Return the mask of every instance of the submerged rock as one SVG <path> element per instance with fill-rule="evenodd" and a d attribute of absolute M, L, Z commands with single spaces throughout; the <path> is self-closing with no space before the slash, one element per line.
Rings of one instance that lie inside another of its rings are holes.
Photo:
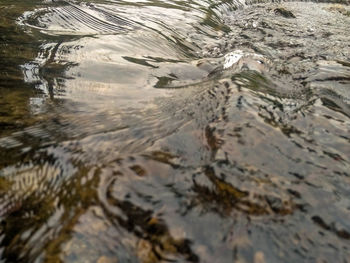
<path fill-rule="evenodd" d="M 34 97 L 12 92 L 2 95 L 1 121 L 4 128 L 13 121 L 11 115 L 29 121 L 31 115 L 40 116 L 41 122 L 29 129 L 18 126 L 8 128 L 0 140 L 0 170 L 1 260 L 14 262 L 192 262 L 314 262 L 320 259 L 343 262 L 348 259 L 350 233 L 348 195 L 349 161 L 349 50 L 348 17 L 326 9 L 319 3 L 262 3 L 238 9 L 225 9 L 232 1 L 207 10 L 204 19 L 197 6 L 183 8 L 184 1 L 154 1 L 126 3 L 90 4 L 53 1 L 50 8 L 33 12 L 25 25 L 45 39 L 33 69 L 31 62 L 23 66 L 25 77 L 35 85 L 48 82 L 47 101 L 41 102 L 53 116 L 49 120 L 37 109 L 40 105 L 36 102 L 32 108 L 23 106 Z M 138 20 L 138 29 L 131 28 L 122 33 L 108 22 L 121 22 L 118 15 Z M 220 35 L 215 33 L 222 18 L 230 30 Z M 203 52 L 204 41 L 213 44 L 212 52 Z M 145 100 L 146 95 L 156 91 L 159 97 Z M 171 96 L 162 96 L 160 91 L 170 92 Z M 139 97 L 144 103 L 135 106 Z M 94 34 L 81 36 L 81 32 Z"/>
<path fill-rule="evenodd" d="M 324 8 L 327 10 L 340 13 L 346 16 L 350 17 L 350 9 L 343 5 L 339 4 L 332 4 L 334 5 L 329 5 L 331 6 Z"/>
<path fill-rule="evenodd" d="M 280 7 L 275 9 L 274 8 L 274 13 L 278 15 L 282 16 L 286 18 L 296 18 L 296 16 L 290 11 L 284 8 Z"/>

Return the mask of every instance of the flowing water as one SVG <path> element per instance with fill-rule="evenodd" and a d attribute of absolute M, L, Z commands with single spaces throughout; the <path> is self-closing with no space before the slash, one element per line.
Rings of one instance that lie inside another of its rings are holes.
<path fill-rule="evenodd" d="M 24 1 L 0 0 L 0 248 L 1 262 L 233 262 L 350 262 L 350 7 L 348 1 L 328 2 L 280 2 L 221 0 L 130 0 Z"/>

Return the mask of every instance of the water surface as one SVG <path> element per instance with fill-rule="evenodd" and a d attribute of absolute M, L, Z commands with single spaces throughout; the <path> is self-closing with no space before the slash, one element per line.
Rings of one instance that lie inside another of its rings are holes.
<path fill-rule="evenodd" d="M 307 2 L 167 1 L 0 1 L 0 172 L 1 262 L 337 262 L 350 262 L 350 202 L 349 198 L 350 140 L 350 9 L 347 0 L 336 3 Z"/>

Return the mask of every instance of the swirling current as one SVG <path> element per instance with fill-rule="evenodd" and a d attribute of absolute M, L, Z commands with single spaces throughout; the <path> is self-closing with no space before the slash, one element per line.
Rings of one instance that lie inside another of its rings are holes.
<path fill-rule="evenodd" d="M 247 262 L 258 263 L 281 262 L 350 262 L 350 8 L 348 0 L 311 2 L 216 0 L 66 0 L 0 1 L 0 262 L 95 262 L 100 263 L 123 262 Z"/>

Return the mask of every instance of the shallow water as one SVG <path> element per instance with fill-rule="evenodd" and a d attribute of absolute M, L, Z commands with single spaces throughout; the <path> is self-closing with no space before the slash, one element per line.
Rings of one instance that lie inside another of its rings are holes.
<path fill-rule="evenodd" d="M 0 1 L 0 205 L 1 225 L 0 252 L 2 262 L 341 262 L 350 262 L 350 146 L 350 8 L 347 0 L 335 3 L 296 2 L 180 1 Z"/>

